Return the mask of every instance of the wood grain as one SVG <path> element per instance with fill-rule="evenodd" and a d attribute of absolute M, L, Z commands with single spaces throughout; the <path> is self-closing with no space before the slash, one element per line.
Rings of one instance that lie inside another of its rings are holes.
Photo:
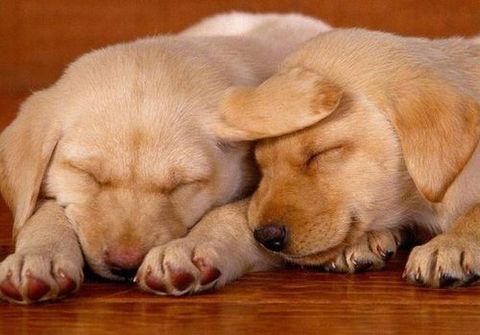
<path fill-rule="evenodd" d="M 378 0 L 264 0 L 260 1 L 246 0 L 176 0 L 144 0 L 140 1 L 100 0 L 1 0 L 0 5 L 0 90 L 12 92 L 26 92 L 44 87 L 54 82 L 68 63 L 83 53 L 108 44 L 134 39 L 142 36 L 179 31 L 199 19 L 212 14 L 234 10 L 261 12 L 298 12 L 318 17 L 337 27 L 361 27 L 383 30 L 408 35 L 417 35 L 435 37 L 458 35 L 467 36 L 480 33 L 480 0 L 394 0 L 390 1 Z"/>
<path fill-rule="evenodd" d="M 87 282 L 74 297 L 60 302 L 33 306 L 16 306 L 0 303 L 0 330 L 1 334 L 34 333 L 39 329 L 49 333 L 94 334 L 115 334 L 119 332 L 142 334 L 160 333 L 165 334 L 300 334 L 356 334 L 378 332 L 382 334 L 474 334 L 480 325 L 479 287 L 451 290 L 432 290 L 417 288 L 406 284 L 399 278 L 406 257 L 403 253 L 388 269 L 381 272 L 352 275 L 340 275 L 290 270 L 284 270 L 274 273 L 251 274 L 219 291 L 195 296 L 178 298 L 153 296 L 140 292 L 130 284 Z"/>

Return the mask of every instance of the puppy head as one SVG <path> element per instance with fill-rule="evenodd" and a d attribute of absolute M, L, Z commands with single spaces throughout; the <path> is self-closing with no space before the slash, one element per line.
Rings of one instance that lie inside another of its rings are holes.
<path fill-rule="evenodd" d="M 364 231 L 391 227 L 399 222 L 411 202 L 440 201 L 473 152 L 479 137 L 479 110 L 476 104 L 450 86 L 431 77 L 418 81 L 414 80 L 403 90 L 397 90 L 394 96 L 387 91 L 380 92 L 370 98 L 347 87 L 338 86 L 326 76 L 310 71 L 305 75 L 298 75 L 306 72 L 297 68 L 287 68 L 257 88 L 231 91 L 224 102 L 225 120 L 218 127 L 223 131 L 239 138 L 256 139 L 285 135 L 260 141 L 257 146 L 256 157 L 262 173 L 260 185 L 252 199 L 249 211 L 249 221 L 257 239 L 269 249 L 280 252 L 286 259 L 303 264 L 320 264 L 333 258 L 343 246 L 352 244 Z"/>
<path fill-rule="evenodd" d="M 192 60 L 196 55 L 182 57 L 164 52 L 153 44 L 145 43 L 139 45 L 111 47 L 82 58 L 70 67 L 60 81 L 51 88 L 35 94 L 25 102 L 17 119 L 5 130 L 0 139 L 2 176 L 1 183 L 2 192 L 15 214 L 15 232 L 18 232 L 44 199 L 54 199 L 62 207 L 77 233 L 86 259 L 93 270 L 104 277 L 115 279 L 132 275 L 147 252 L 153 247 L 183 236 L 201 217 L 211 207 L 231 199 L 243 191 L 241 182 L 250 171 L 244 166 L 247 159 L 238 148 L 219 145 L 215 137 L 203 128 L 202 117 L 213 108 L 219 88 L 228 86 L 219 75 L 205 65 Z"/>

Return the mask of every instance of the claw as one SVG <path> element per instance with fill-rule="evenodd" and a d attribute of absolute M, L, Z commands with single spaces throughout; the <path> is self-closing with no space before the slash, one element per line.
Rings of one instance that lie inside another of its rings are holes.
<path fill-rule="evenodd" d="M 353 263 L 355 268 L 355 272 L 362 272 L 368 270 L 373 264 L 373 262 L 364 260 L 362 261 L 355 261 L 354 263 L 352 259 L 352 263 Z"/>
<path fill-rule="evenodd" d="M 334 272 L 336 269 L 336 265 L 334 261 L 332 261 L 332 262 L 324 267 L 325 271 L 330 272 Z"/>
<path fill-rule="evenodd" d="M 463 269 L 466 275 L 469 277 L 473 276 L 473 273 L 469 264 L 464 264 L 463 267 Z"/>
<path fill-rule="evenodd" d="M 394 234 L 393 233 L 394 242 L 397 248 L 399 247 L 401 243 L 401 239 Z"/>
<path fill-rule="evenodd" d="M 365 271 L 370 268 L 373 264 L 374 263 L 368 260 L 358 260 L 354 258 L 354 254 L 353 254 L 350 256 L 350 260 L 353 265 L 355 273 L 356 272 L 361 272 Z"/>
<path fill-rule="evenodd" d="M 419 284 L 423 284 L 423 278 L 421 274 L 421 270 L 420 267 L 418 267 L 416 272 L 414 276 L 414 278 L 415 282 Z"/>

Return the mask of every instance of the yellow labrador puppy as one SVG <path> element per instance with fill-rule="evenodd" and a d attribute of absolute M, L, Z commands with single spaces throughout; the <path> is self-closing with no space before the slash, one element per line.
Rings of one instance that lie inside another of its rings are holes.
<path fill-rule="evenodd" d="M 439 40 L 400 37 L 385 33 L 350 29 L 327 32 L 308 43 L 284 62 L 279 72 L 256 88 L 241 87 L 229 90 L 223 102 L 224 116 L 216 130 L 226 138 L 241 140 L 266 138 L 291 133 L 285 136 L 262 140 L 256 148 L 256 157 L 262 172 L 262 179 L 248 209 L 249 223 L 257 240 L 266 247 L 288 260 L 299 264 L 322 265 L 333 271 L 353 271 L 381 267 L 405 237 L 402 228 L 412 226 L 435 237 L 411 252 L 404 275 L 408 281 L 432 287 L 464 285 L 477 279 L 480 274 L 480 151 L 478 144 L 480 136 L 480 45 L 458 38 Z M 237 207 L 238 218 L 247 205 Z"/>
<path fill-rule="evenodd" d="M 58 82 L 28 98 L 15 121 L 0 136 L 0 191 L 14 214 L 15 252 L 0 264 L 0 296 L 12 302 L 27 303 L 60 298 L 78 289 L 83 277 L 84 258 L 93 271 L 106 278 L 117 280 L 133 277 L 142 263 L 137 279 L 143 289 L 162 294 L 202 290 L 234 278 L 236 274 L 225 269 L 224 262 L 205 263 L 203 255 L 210 252 L 209 233 L 215 236 L 217 227 L 200 229 L 202 240 L 194 240 L 197 252 L 193 253 L 193 244 L 183 243 L 188 260 L 167 242 L 184 236 L 211 208 L 244 196 L 256 182 L 256 175 L 249 144 L 230 144 L 217 136 L 212 129 L 218 104 L 226 89 L 233 85 L 256 85 L 274 73 L 280 61 L 299 44 L 328 28 L 322 22 L 298 15 L 258 15 L 235 13 L 211 18 L 177 36 L 156 37 L 104 48 L 81 57 L 69 66 Z M 171 265 L 184 261 L 196 269 L 192 276 L 177 270 Z M 255 268 L 262 268 L 264 255 Z M 236 255 L 241 259 L 243 255 L 240 249 Z"/>

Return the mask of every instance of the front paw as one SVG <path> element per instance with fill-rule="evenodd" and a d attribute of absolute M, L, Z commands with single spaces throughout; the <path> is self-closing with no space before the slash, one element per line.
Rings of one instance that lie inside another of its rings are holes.
<path fill-rule="evenodd" d="M 403 277 L 412 283 L 434 288 L 465 285 L 474 282 L 479 278 L 480 272 L 480 244 L 478 240 L 470 236 L 451 234 L 444 234 L 436 237 L 429 242 L 421 246 L 415 247 L 410 254 Z"/>
<path fill-rule="evenodd" d="M 212 242 L 196 243 L 188 238 L 184 238 L 169 242 L 165 245 L 154 248 L 148 253 L 138 271 L 135 279 L 142 290 L 161 295 L 181 295 L 203 291 L 223 285 L 226 280 L 222 272 L 226 270 L 221 259 L 225 259 L 226 255 L 220 256 Z"/>
<path fill-rule="evenodd" d="M 340 272 L 353 273 L 380 269 L 384 267 L 386 263 L 396 252 L 398 248 L 407 238 L 407 232 L 403 230 L 398 229 L 394 230 L 378 231 L 367 232 L 353 245 L 345 248 L 336 258 L 329 262 L 324 267 L 325 270 L 331 272 Z"/>
<path fill-rule="evenodd" d="M 54 256 L 47 252 L 45 253 L 40 252 L 38 253 L 15 253 L 8 256 L 0 265 L 0 297 L 11 302 L 25 304 L 58 299 L 70 294 L 77 290 L 83 280 L 82 264 L 75 264 L 75 262 L 60 255 Z"/>

